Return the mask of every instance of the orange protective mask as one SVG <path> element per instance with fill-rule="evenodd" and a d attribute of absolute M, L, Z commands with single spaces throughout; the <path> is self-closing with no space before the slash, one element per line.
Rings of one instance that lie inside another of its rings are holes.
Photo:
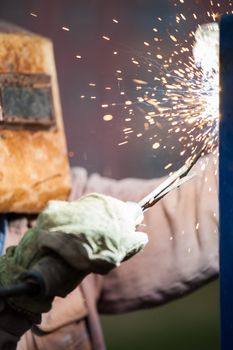
<path fill-rule="evenodd" d="M 60 102 L 52 42 L 48 39 L 23 30 L 7 23 L 0 22 L 0 212 L 38 213 L 50 199 L 67 199 L 70 189 L 70 175 Z"/>

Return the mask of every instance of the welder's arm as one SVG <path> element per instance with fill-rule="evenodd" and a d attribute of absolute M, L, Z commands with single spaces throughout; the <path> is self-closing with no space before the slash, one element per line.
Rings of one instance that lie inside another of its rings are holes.
<path fill-rule="evenodd" d="M 200 171 L 200 162 L 196 166 L 197 176 L 176 190 L 174 190 L 145 214 L 145 229 L 149 234 L 149 242 L 145 250 L 117 269 L 104 277 L 99 304 L 100 311 L 105 313 L 122 312 L 161 304 L 190 292 L 218 275 L 218 235 L 217 178 L 215 174 L 216 166 L 210 156 L 209 164 L 204 171 Z M 158 185 L 160 180 L 139 180 L 131 179 L 116 181 L 102 178 L 94 174 L 87 183 L 86 190 L 108 193 L 124 200 L 138 201 Z"/>
<path fill-rule="evenodd" d="M 13 309 L 9 306 L 5 302 L 1 301 L 0 308 L 0 349 L 15 350 L 19 341 L 21 336 L 29 329 L 30 329 L 35 322 L 39 321 L 39 319 L 32 320 L 29 316 L 19 312 Z"/>
<path fill-rule="evenodd" d="M 64 297 L 74 289 L 82 280 L 86 276 L 92 272 L 100 274 L 105 274 L 125 260 L 135 254 L 147 244 L 147 234 L 140 232 L 135 232 L 136 227 L 144 218 L 140 207 L 134 203 L 126 203 L 111 197 L 97 194 L 90 194 L 74 202 L 50 201 L 37 220 L 36 226 L 28 231 L 18 245 L 8 248 L 5 255 L 0 258 L 0 286 L 6 288 L 11 287 L 23 282 L 33 283 L 39 283 L 41 289 L 40 294 L 16 296 L 6 299 L 3 309 L 0 305 L 0 335 L 2 324 L 5 336 L 0 339 L 0 347 L 4 349 L 2 341 L 7 338 L 7 334 L 14 334 L 14 329 L 18 332 L 15 337 L 16 341 L 21 332 L 25 332 L 27 328 L 34 322 L 39 321 L 40 314 L 49 310 L 54 296 Z M 12 313 L 16 315 L 16 319 L 22 317 L 22 323 L 17 327 L 14 321 L 4 322 Z"/>

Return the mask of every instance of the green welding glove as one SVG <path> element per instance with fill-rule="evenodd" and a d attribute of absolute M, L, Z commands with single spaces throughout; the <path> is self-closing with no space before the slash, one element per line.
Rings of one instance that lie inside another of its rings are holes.
<path fill-rule="evenodd" d="M 38 295 L 33 297 L 16 297 L 9 299 L 9 303 L 18 310 L 28 313 L 39 313 L 46 312 L 50 309 L 52 300 L 55 295 L 63 297 L 76 287 L 86 275 L 92 272 L 101 274 L 105 274 L 125 260 L 134 255 L 144 247 L 148 240 L 147 235 L 142 232 L 135 232 L 135 227 L 143 221 L 143 214 L 139 205 L 132 202 L 123 202 L 112 197 L 93 193 L 82 197 L 78 200 L 73 202 L 57 201 L 50 201 L 47 206 L 38 217 L 35 227 L 27 232 L 17 247 L 8 248 L 6 255 L 0 258 L 0 284 L 4 287 L 9 287 L 23 280 L 28 273 L 41 274 L 45 281 L 49 285 L 47 296 Z M 59 270 L 52 269 L 59 263 Z M 47 260 L 47 256 L 54 259 Z M 47 261 L 54 261 L 50 265 Z"/>

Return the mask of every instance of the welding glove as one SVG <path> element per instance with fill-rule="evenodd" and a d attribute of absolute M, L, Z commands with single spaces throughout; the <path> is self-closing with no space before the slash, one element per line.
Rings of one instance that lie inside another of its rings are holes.
<path fill-rule="evenodd" d="M 148 240 L 147 235 L 141 232 L 135 232 L 135 227 L 143 221 L 143 214 L 139 204 L 121 201 L 111 197 L 94 193 L 82 197 L 77 201 L 72 202 L 58 201 L 50 201 L 38 218 L 35 227 L 27 232 L 17 247 L 8 248 L 6 255 L 0 258 L 0 284 L 4 287 L 12 286 L 25 279 L 25 276 L 42 275 L 47 291 L 46 296 L 39 295 L 34 297 L 13 297 L 8 302 L 19 311 L 38 314 L 49 310 L 54 296 L 58 295 L 63 297 L 76 287 L 86 275 L 92 272 L 101 274 L 105 274 L 125 260 L 135 254 L 145 246 Z"/>

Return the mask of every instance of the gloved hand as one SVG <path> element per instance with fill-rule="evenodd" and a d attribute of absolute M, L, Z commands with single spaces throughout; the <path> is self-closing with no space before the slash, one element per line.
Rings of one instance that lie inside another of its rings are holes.
<path fill-rule="evenodd" d="M 50 308 L 54 295 L 64 296 L 77 286 L 86 275 L 92 272 L 104 274 L 143 248 L 148 241 L 146 233 L 135 232 L 135 227 L 143 221 L 143 214 L 139 205 L 131 202 L 126 203 L 111 197 L 98 194 L 89 194 L 74 202 L 56 201 L 50 201 L 47 206 L 38 217 L 35 227 L 27 232 L 17 247 L 8 248 L 6 255 L 0 258 L 0 284 L 5 287 L 11 286 L 24 279 L 30 269 L 33 273 L 41 273 L 47 283 L 54 286 L 47 296 L 25 297 L 17 297 L 10 299 L 9 303 L 20 311 L 31 313 L 38 313 L 47 312 Z M 49 266 L 46 262 L 47 257 L 53 257 L 53 262 Z M 55 268 L 59 264 L 59 271 Z"/>

